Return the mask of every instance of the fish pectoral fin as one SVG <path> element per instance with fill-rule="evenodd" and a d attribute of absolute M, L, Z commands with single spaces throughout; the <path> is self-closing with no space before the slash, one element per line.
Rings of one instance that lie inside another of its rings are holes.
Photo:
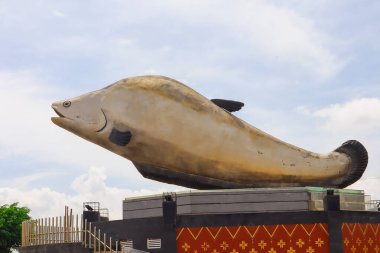
<path fill-rule="evenodd" d="M 232 112 L 239 111 L 244 105 L 244 103 L 237 101 L 230 100 L 218 99 L 211 99 L 212 102 L 218 106 L 230 112 Z"/>
<path fill-rule="evenodd" d="M 130 131 L 120 131 L 115 128 L 113 128 L 109 136 L 109 140 L 113 143 L 120 146 L 126 146 L 130 141 L 132 137 L 132 135 Z"/>

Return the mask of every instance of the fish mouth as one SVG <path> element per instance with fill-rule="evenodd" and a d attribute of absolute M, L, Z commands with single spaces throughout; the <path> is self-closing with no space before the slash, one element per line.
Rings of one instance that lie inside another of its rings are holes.
<path fill-rule="evenodd" d="M 66 127 L 69 123 L 73 121 L 72 119 L 66 117 L 61 113 L 59 111 L 53 104 L 52 107 L 52 108 L 59 117 L 51 117 L 51 121 L 55 124 L 61 127 L 66 128 L 65 125 Z"/>
<path fill-rule="evenodd" d="M 61 127 L 66 128 L 65 126 L 75 124 L 75 120 L 74 120 L 71 118 L 67 117 L 60 112 L 55 106 L 53 103 L 52 108 L 59 117 L 51 117 L 52 122 L 57 125 Z M 104 118 L 104 123 L 99 129 L 95 130 L 95 132 L 99 132 L 103 131 L 106 127 L 108 123 L 108 121 L 105 113 L 102 108 L 101 111 Z M 91 125 L 91 124 L 92 123 L 88 124 Z"/>
<path fill-rule="evenodd" d="M 72 120 L 72 119 L 67 117 L 60 112 L 57 107 L 54 104 L 51 106 L 52 108 L 59 117 L 51 117 L 52 121 L 55 123 L 62 120 Z"/>
<path fill-rule="evenodd" d="M 59 112 L 56 108 L 55 109 L 53 105 L 52 107 L 53 109 L 57 115 L 61 118 L 65 118 L 65 116 Z M 55 116 L 54 118 L 56 118 Z"/>

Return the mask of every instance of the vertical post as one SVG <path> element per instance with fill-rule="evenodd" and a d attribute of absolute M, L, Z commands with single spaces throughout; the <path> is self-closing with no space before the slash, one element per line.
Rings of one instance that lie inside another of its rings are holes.
<path fill-rule="evenodd" d="M 113 252 L 112 245 L 112 237 L 110 237 L 110 252 L 112 253 Z"/>
<path fill-rule="evenodd" d="M 35 236 L 35 230 L 34 232 L 35 228 L 35 224 L 33 219 L 31 225 L 31 236 L 33 245 L 36 245 Z"/>
<path fill-rule="evenodd" d="M 50 217 L 48 218 L 47 219 L 48 223 L 47 224 L 47 244 L 50 244 L 50 235 L 51 237 L 50 233 L 51 221 Z"/>
<path fill-rule="evenodd" d="M 27 221 L 25 225 L 25 241 L 26 239 L 25 245 L 28 246 L 29 246 L 29 221 Z"/>
<path fill-rule="evenodd" d="M 25 237 L 25 246 L 29 246 L 29 228 L 28 230 L 29 226 L 29 221 L 27 221 L 27 223 L 26 221 L 24 225 L 25 231 L 24 235 Z"/>
<path fill-rule="evenodd" d="M 75 234 L 75 242 L 79 242 L 78 226 L 78 213 L 76 216 Z"/>
<path fill-rule="evenodd" d="M 43 245 L 44 243 L 44 220 L 45 219 L 41 218 L 41 224 L 39 237 L 40 239 L 40 244 Z"/>
<path fill-rule="evenodd" d="M 28 237 L 29 245 L 33 245 L 32 229 L 32 226 L 33 220 L 30 220 L 28 223 Z"/>
<path fill-rule="evenodd" d="M 34 242 L 33 240 L 32 233 L 32 228 L 33 224 L 31 220 L 29 228 L 30 242 L 32 246 Z"/>
<path fill-rule="evenodd" d="M 62 216 L 59 216 L 59 243 L 60 243 L 64 242 L 62 240 Z"/>
<path fill-rule="evenodd" d="M 89 233 L 90 231 L 89 236 L 89 247 L 91 247 L 91 239 L 92 227 L 91 229 L 92 224 L 90 221 L 89 228 Z"/>
<path fill-rule="evenodd" d="M 46 228 L 46 244 L 50 244 L 50 229 L 51 223 L 50 218 L 45 218 L 47 219 Z"/>
<path fill-rule="evenodd" d="M 27 222 L 25 220 L 22 224 L 22 236 L 23 240 L 22 242 L 22 246 L 26 246 L 26 226 Z"/>
<path fill-rule="evenodd" d="M 25 246 L 29 246 L 29 229 L 28 231 L 29 222 L 26 222 L 25 227 L 25 239 L 26 241 Z"/>
<path fill-rule="evenodd" d="M 44 218 L 41 218 L 40 221 L 39 233 L 38 238 L 39 236 L 39 244 L 42 245 L 44 244 Z"/>
<path fill-rule="evenodd" d="M 70 232 L 69 239 L 70 237 L 69 242 L 73 242 L 73 217 L 72 210 L 70 207 L 70 219 L 69 230 Z"/>
<path fill-rule="evenodd" d="M 55 218 L 53 217 L 51 217 L 51 221 L 50 234 L 50 243 L 53 244 L 55 243 L 54 238 L 54 234 L 55 236 L 54 232 L 55 224 Z"/>
<path fill-rule="evenodd" d="M 119 242 L 120 241 L 116 240 L 116 252 L 118 252 L 118 248 Z"/>
<path fill-rule="evenodd" d="M 48 234 L 49 228 L 49 223 L 48 218 L 45 218 L 45 244 L 48 244 L 49 242 L 49 232 Z"/>
<path fill-rule="evenodd" d="M 40 220 L 41 224 L 40 222 L 39 235 L 39 244 L 42 245 L 44 244 L 44 218 L 41 218 Z"/>
<path fill-rule="evenodd" d="M 83 235 L 85 234 L 81 231 L 84 229 L 84 223 L 83 214 L 81 214 L 80 217 L 80 226 L 81 224 L 80 231 L 80 239 L 82 243 L 84 240 Z"/>
<path fill-rule="evenodd" d="M 30 240 L 32 245 L 34 245 L 33 230 L 33 221 L 31 221 L 30 226 Z"/>
<path fill-rule="evenodd" d="M 72 231 L 72 237 L 71 235 L 72 239 L 71 238 L 72 242 L 75 242 L 75 216 L 73 213 L 72 217 L 72 221 L 71 223 L 72 229 L 71 229 Z"/>
<path fill-rule="evenodd" d="M 25 225 L 25 238 L 26 242 L 25 243 L 26 246 L 29 246 L 29 225 L 30 221 L 27 221 Z"/>
<path fill-rule="evenodd" d="M 24 232 L 25 238 L 25 246 L 29 246 L 29 221 L 27 221 L 24 226 L 25 228 L 25 234 Z"/>
<path fill-rule="evenodd" d="M 33 221 L 31 221 L 30 226 L 30 237 L 31 239 L 30 240 L 32 245 L 35 245 L 33 234 L 33 225 L 34 227 Z"/>
<path fill-rule="evenodd" d="M 21 246 L 24 246 L 24 222 L 22 222 L 21 228 L 22 226 L 21 239 Z"/>
<path fill-rule="evenodd" d="M 31 221 L 30 224 L 29 228 L 30 240 L 31 245 L 33 245 L 34 241 L 33 240 L 33 230 L 32 232 L 33 226 L 33 221 Z"/>
<path fill-rule="evenodd" d="M 37 227 L 38 241 L 39 244 L 43 244 L 43 234 L 42 236 L 43 230 L 43 219 L 39 218 L 41 219 L 38 219 L 37 223 Z"/>
<path fill-rule="evenodd" d="M 44 244 L 48 244 L 48 220 L 49 219 L 45 218 L 45 229 L 44 234 L 45 240 Z"/>
<path fill-rule="evenodd" d="M 65 221 L 66 219 L 65 224 L 65 238 L 66 238 L 65 242 L 68 242 L 69 238 L 68 239 L 69 232 L 68 234 L 69 226 L 69 210 L 67 205 L 66 207 L 66 217 Z"/>
<path fill-rule="evenodd" d="M 93 240 L 93 244 L 94 252 L 96 252 L 96 244 L 97 246 L 96 241 L 96 233 L 97 229 L 96 231 L 96 226 L 94 226 L 94 232 L 93 236 L 94 236 Z"/>
<path fill-rule="evenodd" d="M 35 219 L 37 220 L 34 220 L 34 233 L 36 238 L 36 242 L 35 242 L 37 245 L 40 244 L 39 237 L 39 223 L 38 225 L 39 219 Z"/>
<path fill-rule="evenodd" d="M 25 241 L 25 246 L 28 246 L 28 228 L 27 230 L 28 226 L 28 221 L 26 221 L 24 225 L 25 233 L 24 231 Z"/>
<path fill-rule="evenodd" d="M 58 237 L 59 233 L 58 235 L 59 231 L 58 220 L 58 216 L 56 216 L 56 222 L 55 237 L 55 243 L 58 243 L 58 239 L 60 239 Z"/>
<path fill-rule="evenodd" d="M 36 237 L 35 241 L 36 240 L 35 242 L 37 245 L 40 244 L 39 241 L 39 236 L 38 232 L 39 234 L 38 225 L 38 219 L 36 220 L 34 220 L 34 229 L 35 239 Z M 29 222 L 33 223 L 33 219 L 32 221 Z"/>
<path fill-rule="evenodd" d="M 25 237 L 26 241 L 26 246 L 29 246 L 29 223 L 28 221 L 25 225 L 25 231 L 26 229 L 25 233 L 26 239 Z"/>
<path fill-rule="evenodd" d="M 64 231 L 63 234 L 64 238 L 64 242 L 66 242 L 66 233 L 67 219 L 67 206 L 65 206 L 65 212 L 63 224 L 64 229 L 62 230 Z"/>
<path fill-rule="evenodd" d="M 83 231 L 82 236 L 84 236 L 84 238 L 82 238 L 82 241 L 84 241 L 84 247 L 87 248 L 87 220 L 88 219 L 84 220 L 84 233 Z M 82 216 L 82 220 L 83 222 L 83 218 Z"/>
<path fill-rule="evenodd" d="M 32 243 L 31 233 L 31 230 L 32 222 L 29 222 L 28 225 L 28 231 L 29 245 L 32 245 L 33 241 Z"/>
<path fill-rule="evenodd" d="M 100 253 L 101 249 L 101 243 L 100 245 L 101 240 L 101 236 L 100 229 L 98 229 L 98 252 Z"/>
<path fill-rule="evenodd" d="M 68 206 L 66 206 L 66 210 L 65 221 L 65 242 L 68 242 L 68 236 L 69 220 L 69 213 Z"/>
<path fill-rule="evenodd" d="M 334 190 L 327 190 L 327 194 L 324 199 L 324 206 L 327 218 L 327 222 L 329 235 L 329 246 L 330 252 L 339 253 L 343 253 L 343 249 L 342 228 L 341 230 L 342 222 L 342 216 L 340 210 L 340 195 L 334 195 Z"/>
<path fill-rule="evenodd" d="M 71 222 L 72 218 L 71 210 L 70 208 L 70 212 L 68 216 L 68 242 L 71 242 L 72 240 L 72 220 Z"/>
<path fill-rule="evenodd" d="M 103 253 L 106 253 L 106 233 L 104 233 L 103 240 L 104 238 L 103 243 Z"/>
<path fill-rule="evenodd" d="M 69 235 L 70 239 L 70 242 L 73 242 L 73 229 L 74 227 L 73 222 L 74 224 L 73 219 L 72 209 L 70 207 L 70 220 L 69 225 L 70 237 Z"/>
<path fill-rule="evenodd" d="M 29 223 L 28 229 L 29 233 L 29 239 L 30 245 L 33 245 L 32 230 L 32 219 Z"/>
<path fill-rule="evenodd" d="M 51 243 L 53 243 L 54 245 L 55 241 L 54 239 L 55 233 L 55 222 L 54 224 L 55 219 L 56 218 L 52 217 L 52 221 L 51 234 Z"/>

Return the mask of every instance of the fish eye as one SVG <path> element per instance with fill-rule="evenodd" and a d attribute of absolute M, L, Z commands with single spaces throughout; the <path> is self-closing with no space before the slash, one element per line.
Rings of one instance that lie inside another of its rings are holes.
<path fill-rule="evenodd" d="M 66 101 L 64 102 L 63 103 L 63 107 L 67 107 L 66 108 L 71 106 L 71 101 Z"/>

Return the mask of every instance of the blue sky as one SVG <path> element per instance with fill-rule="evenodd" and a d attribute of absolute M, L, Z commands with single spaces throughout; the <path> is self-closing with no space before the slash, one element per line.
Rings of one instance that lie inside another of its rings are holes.
<path fill-rule="evenodd" d="M 112 218 L 121 218 L 121 202 L 124 197 L 184 189 L 144 179 L 129 161 L 81 139 L 52 124 L 49 118 L 55 114 L 49 106 L 52 102 L 101 88 L 125 77 L 149 74 L 165 75 L 183 82 L 207 97 L 233 99 L 245 102 L 245 107 L 236 115 L 258 128 L 288 142 L 313 151 L 323 153 L 333 150 L 346 140 L 357 139 L 365 145 L 369 152 L 370 163 L 362 179 L 352 187 L 365 190 L 375 198 L 380 198 L 380 132 L 380 1 L 307 1 L 293 0 L 280 3 L 276 1 L 130 1 L 17 1 L 0 1 L 0 102 L 1 129 L 0 134 L 0 205 L 16 201 L 31 207 L 34 218 L 62 214 L 64 205 L 69 205 L 80 212 L 82 201 L 98 201 L 110 209 Z"/>

